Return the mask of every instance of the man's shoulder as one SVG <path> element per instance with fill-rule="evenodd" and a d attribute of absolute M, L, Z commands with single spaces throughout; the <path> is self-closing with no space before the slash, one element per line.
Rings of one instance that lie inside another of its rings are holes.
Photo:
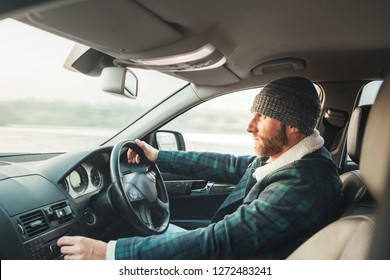
<path fill-rule="evenodd" d="M 312 153 L 307 155 L 301 159 L 294 162 L 291 167 L 297 175 L 297 176 L 317 178 L 326 178 L 328 179 L 333 178 L 333 180 L 338 182 L 340 181 L 339 176 L 336 165 L 332 159 L 330 153 L 323 147 L 318 150 Z"/>
<path fill-rule="evenodd" d="M 309 154 L 308 154 L 301 158 L 303 159 L 302 160 L 310 159 L 308 160 L 315 159 L 324 159 L 331 160 L 332 162 L 332 157 L 329 151 L 323 146 L 321 148 Z"/>
<path fill-rule="evenodd" d="M 321 148 L 311 153 L 306 155 L 300 159 L 293 162 L 292 164 L 295 168 L 304 167 L 319 168 L 320 165 L 323 169 L 324 168 L 328 167 L 332 169 L 336 169 L 336 166 L 329 151 L 324 147 L 321 147 Z"/>
<path fill-rule="evenodd" d="M 335 163 L 334 163 L 330 154 L 325 147 L 323 147 L 299 159 L 292 162 L 277 170 L 277 173 L 286 173 L 294 174 L 297 176 L 304 176 L 304 174 L 331 174 L 338 177 L 337 169 Z"/>

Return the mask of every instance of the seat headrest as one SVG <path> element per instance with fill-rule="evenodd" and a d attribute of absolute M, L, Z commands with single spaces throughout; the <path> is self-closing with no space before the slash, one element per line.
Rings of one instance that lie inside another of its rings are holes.
<path fill-rule="evenodd" d="M 390 119 L 390 75 L 387 75 L 380 89 L 374 105 L 371 108 L 364 135 L 360 161 L 360 167 L 362 176 L 367 186 L 368 190 L 377 201 L 380 202 L 385 193 L 386 188 L 390 186 L 390 126 L 388 122 Z"/>
<path fill-rule="evenodd" d="M 364 133 L 368 117 L 372 105 L 364 105 L 356 108 L 353 112 L 350 119 L 350 123 L 348 128 L 347 145 L 347 150 L 348 154 L 353 161 L 357 164 L 359 164 L 363 138 Z"/>

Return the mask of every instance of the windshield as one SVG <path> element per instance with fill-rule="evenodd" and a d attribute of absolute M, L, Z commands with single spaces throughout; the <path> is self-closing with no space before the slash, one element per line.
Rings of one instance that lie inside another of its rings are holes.
<path fill-rule="evenodd" d="M 185 85 L 187 82 L 155 71 L 132 69 L 139 79 L 139 89 L 138 98 L 134 100 L 105 93 L 100 89 L 100 77 L 92 77 L 65 69 L 63 65 L 75 43 L 51 34 L 10 19 L 0 20 L 0 35 L 1 39 L 0 52 L 1 65 L 0 70 L 1 81 L 0 86 L 0 154 L 27 153 L 64 152 L 101 144 L 138 118 L 148 110 Z"/>

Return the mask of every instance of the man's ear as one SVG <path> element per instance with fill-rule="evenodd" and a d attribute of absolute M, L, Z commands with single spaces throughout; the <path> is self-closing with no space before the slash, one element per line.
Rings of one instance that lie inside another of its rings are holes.
<path fill-rule="evenodd" d="M 291 126 L 286 126 L 286 134 L 289 135 L 289 139 L 293 140 L 293 142 L 297 142 L 296 143 L 300 141 L 306 137 L 299 129 L 290 125 Z"/>
<path fill-rule="evenodd" d="M 299 129 L 290 125 L 287 125 L 286 128 L 286 132 L 290 134 L 294 134 L 299 132 L 300 133 Z"/>

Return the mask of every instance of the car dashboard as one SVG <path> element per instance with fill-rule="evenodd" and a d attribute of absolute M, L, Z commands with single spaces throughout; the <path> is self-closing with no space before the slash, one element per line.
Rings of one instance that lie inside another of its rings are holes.
<path fill-rule="evenodd" d="M 112 148 L 99 148 L 95 150 L 60 154 L 44 160 L 34 161 L 33 156 L 31 160 L 26 162 L 12 162 L 12 156 L 6 159 L 0 158 L 0 233 L 2 237 L 0 241 L 0 259 L 61 259 L 62 255 L 56 243 L 59 238 L 65 235 L 73 235 L 96 236 L 99 231 L 97 215 L 90 205 L 91 197 L 110 186 L 111 182 L 109 168 L 109 156 Z"/>

